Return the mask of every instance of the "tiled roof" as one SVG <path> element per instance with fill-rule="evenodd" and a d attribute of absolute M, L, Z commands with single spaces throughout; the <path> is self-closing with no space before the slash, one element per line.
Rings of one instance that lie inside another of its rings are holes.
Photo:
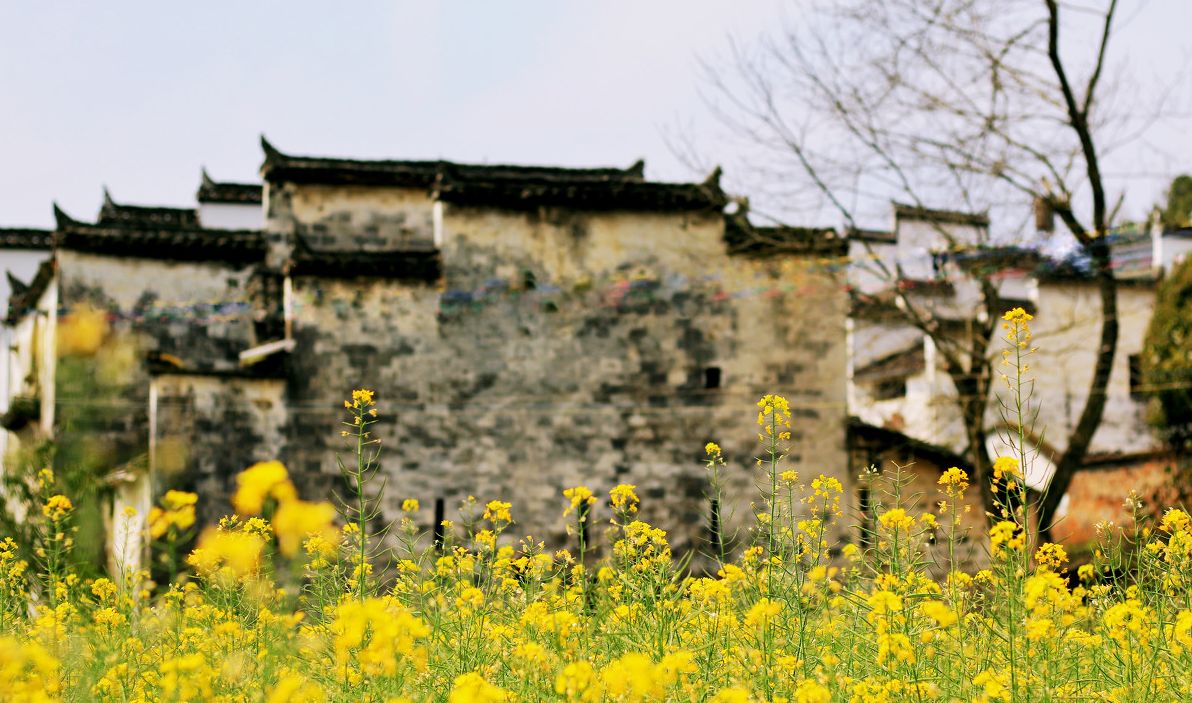
<path fill-rule="evenodd" d="M 439 252 L 432 250 L 402 251 L 375 251 L 337 252 L 314 251 L 300 241 L 291 257 L 289 271 L 291 275 L 302 276 L 340 278 L 369 277 L 379 277 L 430 282 L 441 278 L 442 264 Z"/>
<path fill-rule="evenodd" d="M 0 228 L 0 249 L 16 249 L 49 250 L 52 245 L 52 232 L 48 230 L 24 228 Z"/>
<path fill-rule="evenodd" d="M 755 254 L 759 255 L 780 253 L 825 256 L 844 256 L 847 252 L 847 240 L 840 237 L 833 228 L 774 226 L 758 226 L 751 223 L 744 216 L 727 216 L 725 228 L 725 239 L 731 254 Z"/>
<path fill-rule="evenodd" d="M 263 261 L 267 245 L 261 232 L 245 230 L 205 230 L 195 226 L 180 226 L 151 221 L 134 222 L 125 220 L 115 224 L 100 222 L 93 224 L 76 221 L 55 205 L 54 209 L 57 222 L 54 245 L 61 249 L 142 258 L 184 261 L 218 261 L 234 263 Z"/>
<path fill-rule="evenodd" d="M 1012 269 L 1024 269 L 1032 272 L 1042 263 L 1043 257 L 1037 250 L 1016 246 L 979 246 L 962 249 L 952 252 L 950 256 L 960 268 L 966 271 L 986 275 Z"/>
<path fill-rule="evenodd" d="M 854 371 L 854 380 L 861 382 L 873 382 L 882 381 L 894 378 L 903 378 L 919 372 L 925 369 L 925 353 L 922 343 L 918 343 L 913 346 L 890 354 Z"/>
<path fill-rule="evenodd" d="M 931 222 L 942 224 L 951 224 L 981 227 L 988 227 L 990 222 L 988 213 L 975 213 L 947 210 L 933 209 L 906 204 L 894 203 L 894 211 L 896 219 L 904 219 Z"/>
<path fill-rule="evenodd" d="M 627 168 L 579 168 L 536 166 L 463 164 L 445 161 L 365 160 L 295 156 L 282 153 L 262 137 L 265 160 L 261 168 L 262 177 L 269 182 L 283 182 L 342 185 L 375 185 L 426 189 L 439 199 L 451 203 L 518 209 L 526 209 L 552 205 L 595 210 L 698 210 L 721 208 L 727 201 L 716 176 L 700 184 L 648 182 L 644 180 L 644 163 L 640 161 Z"/>
<path fill-rule="evenodd" d="M 1090 262 L 1082 258 L 1072 257 L 1061 261 L 1051 260 L 1043 260 L 1036 270 L 1039 283 L 1094 283 L 1098 280 Z M 1115 271 L 1115 279 L 1118 286 L 1156 286 L 1160 279 L 1160 272 L 1149 270 L 1140 271 Z"/>
<path fill-rule="evenodd" d="M 201 173 L 201 182 L 195 198 L 200 203 L 247 204 L 262 204 L 263 192 L 263 186 L 259 184 L 226 182 L 219 182 L 212 180 L 204 168 Z"/>
<path fill-rule="evenodd" d="M 197 228 L 199 223 L 194 209 L 170 207 L 151 207 L 126 205 L 115 203 L 105 188 L 103 203 L 96 223 L 103 226 L 146 225 L 166 227 Z"/>
<path fill-rule="evenodd" d="M 909 291 L 917 295 L 949 297 L 955 294 L 955 286 L 953 282 L 943 278 L 911 278 L 905 277 L 897 279 L 896 284 L 900 290 Z"/>
<path fill-rule="evenodd" d="M 847 443 L 851 449 L 894 450 L 903 452 L 912 459 L 917 457 L 932 462 L 940 469 L 955 466 L 971 473 L 970 465 L 966 457 L 945 447 L 915 439 L 899 431 L 866 423 L 854 416 L 849 416 L 847 423 Z"/>
<path fill-rule="evenodd" d="M 891 231 L 867 229 L 855 228 L 851 228 L 846 232 L 846 237 L 850 240 L 881 244 L 892 244 L 897 243 L 897 234 Z"/>

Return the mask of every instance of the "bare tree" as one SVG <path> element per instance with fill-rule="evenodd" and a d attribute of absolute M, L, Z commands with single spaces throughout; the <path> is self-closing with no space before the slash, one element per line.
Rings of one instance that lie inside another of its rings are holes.
<path fill-rule="evenodd" d="M 707 64 L 713 105 L 722 121 L 752 146 L 766 181 L 799 186 L 778 195 L 805 211 L 810 204 L 824 203 L 851 228 L 874 211 L 865 208 L 894 199 L 919 207 L 940 206 L 970 212 L 1027 213 L 1032 202 L 1057 217 L 1091 262 L 1101 307 L 1096 360 L 1085 403 L 1060 455 L 1048 490 L 1038 500 L 1041 525 L 1049 527 L 1074 474 L 1083 464 L 1106 403 L 1106 390 L 1118 342 L 1117 296 L 1107 235 L 1118 209 L 1108 194 L 1101 164 L 1108 146 L 1128 137 L 1104 96 L 1111 38 L 1119 21 L 1117 0 L 1104 0 L 1100 7 L 1050 0 L 846 0 L 802 10 L 792 26 L 758 43 L 735 44 L 729 62 Z M 970 274 L 979 294 L 976 309 L 966 312 L 963 326 L 949 323 L 932 304 L 903 290 L 901 267 L 867 261 L 888 282 L 904 320 L 931 338 L 955 386 L 972 464 L 987 507 L 992 507 L 987 420 L 1003 301 L 993 275 Z M 941 228 L 950 245 L 962 246 Z"/>

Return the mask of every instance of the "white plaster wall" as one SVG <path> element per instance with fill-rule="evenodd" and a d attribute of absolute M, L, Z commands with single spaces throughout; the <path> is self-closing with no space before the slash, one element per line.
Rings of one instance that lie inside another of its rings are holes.
<path fill-rule="evenodd" d="M 198 207 L 198 218 L 202 227 L 212 229 L 247 230 L 261 230 L 264 226 L 264 206 L 259 204 L 206 203 L 200 203 Z"/>
<path fill-rule="evenodd" d="M 949 251 L 955 246 L 976 245 L 987 241 L 988 234 L 985 228 L 967 225 L 946 224 L 901 218 L 897 220 L 895 230 L 897 238 L 897 258 L 906 278 L 915 279 L 930 279 L 935 277 L 932 265 L 932 251 Z M 954 243 L 947 241 L 950 236 Z"/>
<path fill-rule="evenodd" d="M 35 310 L 25 316 L 12 327 L 5 326 L 4 369 L 4 393 L 0 398 L 6 411 L 13 397 L 37 392 L 41 399 L 41 413 L 39 432 L 42 436 L 52 436 L 55 395 L 54 381 L 55 375 L 58 289 L 56 277 L 38 300 Z M 6 431 L 0 431 L 0 461 L 19 448 L 17 436 Z M 37 369 L 36 379 L 30 379 L 30 374 Z"/>
<path fill-rule="evenodd" d="M 1041 406 L 1040 420 L 1046 433 L 1046 441 L 1060 451 L 1065 448 L 1068 436 L 1078 421 L 1091 381 L 1100 329 L 1100 304 L 1097 287 L 1089 283 L 1045 283 L 1040 285 L 1040 311 L 1033 323 L 1034 343 L 1040 350 L 1030 359 L 1037 398 Z M 1118 288 L 1119 340 L 1108 388 L 1108 398 L 1102 422 L 1094 436 L 1090 452 L 1139 452 L 1158 448 L 1160 444 L 1145 423 L 1145 402 L 1131 399 L 1129 384 L 1129 356 L 1140 352 L 1153 309 L 1155 290 L 1151 286 L 1125 285 Z"/>
<path fill-rule="evenodd" d="M 33 279 L 40 264 L 49 258 L 49 253 L 41 250 L 3 249 L 0 253 L 0 318 L 7 313 L 11 291 L 5 271 L 10 272 L 23 282 L 28 283 Z M 17 391 L 11 388 L 11 379 L 19 377 L 12 365 L 15 361 L 9 349 L 20 342 L 15 329 L 0 322 L 0 361 L 3 365 L 0 369 L 0 414 L 8 409 L 9 398 Z M 0 432 L 0 456 L 4 456 L 5 442 L 4 433 Z"/>
<path fill-rule="evenodd" d="M 890 276 L 896 276 L 897 245 L 889 244 L 850 240 L 848 252 L 849 261 L 848 280 L 851 287 L 862 293 L 870 295 L 889 288 L 890 282 L 882 270 L 883 263 Z"/>
<path fill-rule="evenodd" d="M 1185 233 L 1179 236 L 1173 235 L 1167 235 L 1160 238 L 1158 245 L 1160 254 L 1157 258 L 1165 272 L 1169 272 L 1176 266 L 1183 262 L 1192 252 L 1192 233 Z"/>

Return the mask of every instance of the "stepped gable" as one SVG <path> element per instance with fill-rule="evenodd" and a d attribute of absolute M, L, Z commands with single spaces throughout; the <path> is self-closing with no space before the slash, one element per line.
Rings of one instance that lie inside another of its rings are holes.
<path fill-rule="evenodd" d="M 60 249 L 117 256 L 183 261 L 213 261 L 233 263 L 249 263 L 262 261 L 266 251 L 266 244 L 261 232 L 248 230 L 206 230 L 198 226 L 197 220 L 188 225 L 181 220 L 149 218 L 139 221 L 128 219 L 114 221 L 101 219 L 95 223 L 86 223 L 73 219 L 55 204 L 54 211 L 57 227 L 55 231 L 55 245 Z M 137 211 L 162 210 L 162 208 L 136 208 Z"/>
<path fill-rule="evenodd" d="M 299 236 L 291 256 L 288 270 L 291 275 L 335 278 L 380 277 L 404 280 L 430 282 L 440 279 L 442 271 L 441 254 L 436 250 L 366 251 L 317 251 L 312 248 Z"/>
<path fill-rule="evenodd" d="M 194 209 L 170 207 L 124 205 L 116 203 L 111 197 L 109 192 L 105 187 L 103 201 L 96 223 L 102 226 L 144 226 L 191 228 L 198 228 L 197 214 Z"/>
<path fill-rule="evenodd" d="M 212 179 L 204 168 L 202 169 L 200 186 L 196 194 L 196 201 L 202 204 L 261 204 L 263 200 L 263 185 L 251 183 L 219 182 Z"/>
<path fill-rule="evenodd" d="M 896 219 L 904 219 L 922 221 L 943 224 L 964 225 L 978 227 L 988 227 L 990 223 L 989 213 L 973 213 L 929 208 L 894 202 L 894 212 Z"/>
<path fill-rule="evenodd" d="M 703 183 L 666 183 L 646 181 L 644 177 L 644 161 L 639 161 L 626 168 L 577 168 L 540 166 L 463 164 L 446 161 L 372 160 L 294 156 L 282 153 L 261 137 L 265 158 L 261 168 L 262 178 L 269 183 L 287 182 L 305 184 L 389 186 L 425 189 L 436 199 L 452 203 L 510 209 L 530 209 L 545 206 L 557 206 L 588 210 L 685 211 L 720 209 L 727 203 L 727 197 L 719 187 L 719 171 Z"/>
<path fill-rule="evenodd" d="M 0 249 L 50 250 L 52 246 L 52 231 L 48 230 L 29 228 L 0 228 Z"/>

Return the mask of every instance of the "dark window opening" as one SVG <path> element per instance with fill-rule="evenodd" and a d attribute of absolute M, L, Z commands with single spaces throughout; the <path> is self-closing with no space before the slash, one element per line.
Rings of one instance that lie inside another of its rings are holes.
<path fill-rule="evenodd" d="M 712 366 L 704 369 L 704 385 L 705 389 L 715 389 L 721 387 L 721 368 Z"/>
<path fill-rule="evenodd" d="M 888 400 L 906 397 L 906 378 L 898 378 L 879 382 L 874 387 L 873 394 L 874 400 Z"/>
<path fill-rule="evenodd" d="M 1141 354 L 1133 354 L 1128 356 L 1129 380 L 1129 385 L 1131 398 L 1135 400 L 1144 400 L 1146 396 L 1145 383 L 1143 375 Z"/>

